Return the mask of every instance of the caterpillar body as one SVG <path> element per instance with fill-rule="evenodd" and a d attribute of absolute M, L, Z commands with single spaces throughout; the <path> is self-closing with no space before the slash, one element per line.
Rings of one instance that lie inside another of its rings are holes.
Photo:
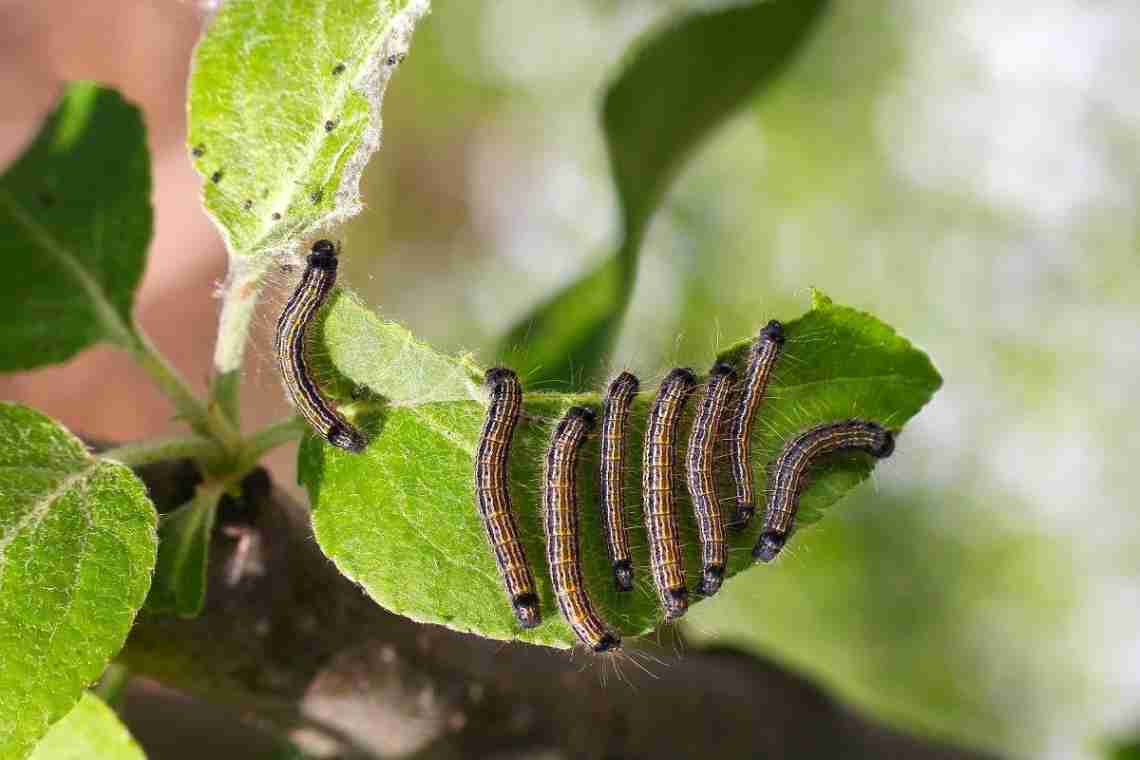
<path fill-rule="evenodd" d="M 474 488 L 477 506 L 490 542 L 503 583 L 517 620 L 522 628 L 533 628 L 541 622 L 539 602 L 532 570 L 527 560 L 514 513 L 509 487 L 508 469 L 510 448 L 522 405 L 522 390 L 516 374 L 511 369 L 495 368 L 487 371 L 485 379 L 490 398 L 475 457 Z"/>
<path fill-rule="evenodd" d="M 323 392 L 314 378 L 308 362 L 306 348 L 306 331 L 336 283 L 338 246 L 331 241 L 319 240 L 313 244 L 307 259 L 307 266 L 296 289 L 286 304 L 277 322 L 275 336 L 275 351 L 284 387 L 300 415 L 324 438 L 333 445 L 350 452 L 362 452 L 367 443 L 365 435 L 350 423 Z"/>
<path fill-rule="evenodd" d="M 666 620 L 680 618 L 688 609 L 688 597 L 679 534 L 674 486 L 677 432 L 685 403 L 696 382 L 691 369 L 679 368 L 671 371 L 662 382 L 648 416 L 643 449 L 642 489 L 644 519 L 649 541 L 651 572 Z"/>
<path fill-rule="evenodd" d="M 786 444 L 773 464 L 769 479 L 768 496 L 763 528 L 752 552 L 755 560 L 767 562 L 773 560 L 781 551 L 794 524 L 800 493 L 805 485 L 809 469 L 819 457 L 842 450 L 862 450 L 879 459 L 889 457 L 894 448 L 894 438 L 892 432 L 875 422 L 857 419 L 822 424 L 801 433 Z"/>
<path fill-rule="evenodd" d="M 595 652 L 603 652 L 620 648 L 621 638 L 610 631 L 595 609 L 585 589 L 580 551 L 580 524 L 576 474 L 579 453 L 586 434 L 595 426 L 595 414 L 590 408 L 580 406 L 569 409 L 554 431 L 546 457 L 543 499 L 547 559 L 554 591 L 560 611 L 578 638 Z"/>
<path fill-rule="evenodd" d="M 631 403 L 639 388 L 639 379 L 630 373 L 622 372 L 609 386 L 603 405 L 602 425 L 600 434 L 599 481 L 600 507 L 607 548 L 613 571 L 615 587 L 618 591 L 627 592 L 633 589 L 633 567 L 625 516 L 624 477 L 627 427 Z"/>
<path fill-rule="evenodd" d="M 747 360 L 735 413 L 731 420 L 729 432 L 729 454 L 736 491 L 736 511 L 734 526 L 740 529 L 746 528 L 756 510 L 754 482 L 751 461 L 751 442 L 756 412 L 764 396 L 772 370 L 785 339 L 782 323 L 771 319 L 752 343 L 746 355 Z"/>
<path fill-rule="evenodd" d="M 698 593 L 708 596 L 715 594 L 721 586 L 727 562 L 727 547 L 724 522 L 717 493 L 714 465 L 715 450 L 723 417 L 727 408 L 736 369 L 727 364 L 718 362 L 710 371 L 705 393 L 694 418 L 686 451 L 686 481 L 696 520 L 701 545 L 702 565 L 702 576 L 697 589 Z"/>

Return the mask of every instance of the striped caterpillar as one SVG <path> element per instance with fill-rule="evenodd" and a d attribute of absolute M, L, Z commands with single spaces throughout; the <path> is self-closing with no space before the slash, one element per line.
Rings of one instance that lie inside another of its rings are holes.
<path fill-rule="evenodd" d="M 717 495 L 716 449 L 723 428 L 730 453 L 751 452 L 751 445 L 739 446 L 739 432 L 750 427 L 783 337 L 782 328 L 773 321 L 762 331 L 746 355 L 746 372 L 736 388 L 737 370 L 721 362 L 711 369 L 688 436 L 683 468 L 701 543 L 701 571 L 697 591 L 706 597 L 716 593 L 723 582 L 728 558 L 726 523 Z M 595 653 L 620 649 L 621 636 L 606 623 L 590 600 L 582 567 L 577 461 L 597 418 L 590 407 L 572 407 L 554 427 L 545 459 L 542 499 L 547 562 L 558 608 L 579 640 Z M 680 538 L 676 493 L 678 438 L 686 402 L 698 385 L 690 369 L 673 369 L 659 386 L 647 413 L 642 456 L 642 505 L 650 559 L 650 572 L 666 621 L 680 618 L 688 609 L 689 597 Z M 503 579 L 520 623 L 528 628 L 539 623 L 538 601 L 514 523 L 505 479 L 507 455 L 523 396 L 517 379 L 510 370 L 496 369 L 487 373 L 491 399 L 476 459 L 476 495 L 493 542 Z M 827 453 L 857 448 L 882 459 L 894 448 L 891 432 L 871 421 L 849 420 L 816 426 L 793 437 L 771 467 L 764 525 L 753 551 L 754 559 L 768 561 L 776 556 L 793 527 L 797 501 L 813 462 Z M 617 590 L 632 587 L 633 564 L 625 534 L 622 477 L 629 418 L 639 385 L 635 376 L 624 372 L 610 384 L 603 401 L 598 480 L 601 523 Z M 735 482 L 741 466 L 748 470 L 750 488 L 752 462 L 729 459 Z"/>
<path fill-rule="evenodd" d="M 306 331 L 336 283 L 338 246 L 329 240 L 319 240 L 312 245 L 307 261 L 307 266 L 294 292 L 284 307 L 276 325 L 275 340 L 275 352 L 283 384 L 298 412 L 313 428 L 316 432 L 333 445 L 351 452 L 362 452 L 367 442 L 365 436 L 346 419 L 324 393 L 314 378 L 306 354 Z"/>

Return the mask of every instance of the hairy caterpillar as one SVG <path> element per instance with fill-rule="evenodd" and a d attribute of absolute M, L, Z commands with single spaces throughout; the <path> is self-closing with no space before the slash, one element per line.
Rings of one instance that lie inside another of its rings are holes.
<path fill-rule="evenodd" d="M 626 431 L 631 403 L 639 388 L 638 378 L 628 372 L 622 372 L 609 386 L 603 405 L 602 425 L 600 435 L 599 482 L 600 506 L 607 548 L 613 571 L 615 586 L 618 591 L 627 592 L 633 589 L 633 573 L 632 558 L 625 520 L 624 476 L 626 444 Z"/>
<path fill-rule="evenodd" d="M 347 420 L 324 394 L 314 379 L 306 355 L 306 330 L 324 303 L 336 282 L 338 246 L 328 240 L 318 240 L 313 244 L 307 260 L 307 266 L 295 291 L 284 307 L 276 325 L 275 351 L 283 383 L 299 414 L 323 437 L 335 446 L 351 452 L 360 452 L 365 448 L 367 441 L 365 436 Z"/>
<path fill-rule="evenodd" d="M 711 368 L 704 396 L 698 408 L 692 425 L 686 453 L 686 480 L 699 532 L 702 558 L 702 575 L 697 591 L 706 596 L 711 596 L 719 590 L 727 563 L 727 549 L 724 522 L 717 494 L 714 467 L 714 453 L 720 427 L 728 402 L 736 370 L 728 364 L 718 363 Z"/>
<path fill-rule="evenodd" d="M 476 501 L 507 593 L 519 624 L 524 628 L 532 628 L 542 622 L 534 578 L 520 539 L 509 490 L 508 469 L 509 450 L 522 405 L 522 390 L 516 374 L 508 368 L 493 368 L 486 372 L 485 379 L 490 399 L 475 458 L 474 485 Z"/>
<path fill-rule="evenodd" d="M 894 448 L 893 433 L 877 423 L 858 419 L 828 423 L 814 427 L 800 434 L 787 443 L 771 467 L 764 526 L 752 552 L 755 560 L 767 562 L 775 558 L 783 547 L 794 523 L 799 495 L 805 484 L 809 468 L 818 457 L 842 450 L 862 450 L 879 459 L 889 457 Z"/>
<path fill-rule="evenodd" d="M 595 425 L 595 414 L 590 408 L 580 406 L 569 409 L 554 431 L 546 457 L 543 498 L 546 551 L 551 578 L 560 611 L 578 638 L 596 653 L 620 648 L 621 638 L 610 631 L 593 606 L 586 591 L 582 570 L 579 541 L 579 520 L 576 470 L 579 451 L 586 435 Z"/>
<path fill-rule="evenodd" d="M 666 619 L 676 619 L 684 614 L 689 605 L 678 528 L 676 503 L 673 491 L 677 430 L 685 402 L 697 381 L 691 370 L 679 367 L 671 371 L 662 382 L 648 416 L 644 442 L 642 480 L 644 518 L 649 540 L 652 575 Z"/>
<path fill-rule="evenodd" d="M 772 369 L 785 338 L 782 323 L 772 319 L 761 331 L 747 352 L 747 365 L 741 385 L 737 407 L 729 427 L 729 454 L 736 490 L 736 512 L 734 526 L 742 529 L 749 523 L 755 511 L 754 483 L 751 462 L 751 444 L 755 413 L 765 393 Z"/>

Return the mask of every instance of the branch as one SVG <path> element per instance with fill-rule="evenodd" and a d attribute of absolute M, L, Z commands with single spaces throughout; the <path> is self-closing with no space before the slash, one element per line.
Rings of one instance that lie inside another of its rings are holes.
<path fill-rule="evenodd" d="M 157 349 L 143 331 L 135 324 L 125 346 L 142 369 L 147 372 L 160 390 L 171 400 L 180 416 L 199 434 L 213 439 L 231 455 L 240 448 L 242 441 L 240 433 L 216 405 L 207 405 L 197 398 L 184 379 Z"/>
<path fill-rule="evenodd" d="M 975 758 L 980 756 L 933 745 L 880 728 L 847 710 L 815 687 L 768 662 L 726 649 L 687 652 L 679 657 L 641 643 L 631 656 L 647 661 L 654 678 L 627 661 L 622 666 L 626 683 L 604 678 L 609 660 L 520 644 L 509 645 L 414 622 L 385 612 L 342 575 L 320 552 L 311 534 L 307 512 L 271 486 L 265 471 L 257 470 L 242 483 L 242 501 L 223 500 L 212 545 L 209 589 L 205 613 L 192 621 L 144 616 L 136 626 L 121 659 L 135 674 L 149 676 L 181 691 L 255 715 L 300 739 L 318 737 L 345 757 L 421 753 L 435 757 L 465 757 L 538 748 L 559 748 L 561 756 L 624 757 L 718 756 L 809 757 Z M 193 485 L 193 469 L 165 465 L 142 472 L 154 495 L 180 499 Z"/>

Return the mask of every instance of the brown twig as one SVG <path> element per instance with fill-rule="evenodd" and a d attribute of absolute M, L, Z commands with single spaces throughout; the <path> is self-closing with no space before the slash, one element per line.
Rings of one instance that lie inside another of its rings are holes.
<path fill-rule="evenodd" d="M 647 647 L 632 656 L 649 662 L 653 677 L 626 661 L 623 680 L 603 679 L 603 660 L 521 644 L 505 644 L 413 622 L 384 611 L 337 571 L 315 544 L 306 511 L 273 487 L 260 469 L 243 483 L 243 499 L 224 503 L 211 549 L 210 584 L 205 612 L 195 620 L 143 616 L 133 631 L 122 659 L 136 674 L 148 676 L 185 693 L 233 707 L 291 733 L 303 743 L 342 757 L 392 756 L 473 757 L 499 752 L 550 748 L 567 757 L 802 757 L 972 758 L 976 755 L 903 736 L 866 721 L 806 682 L 765 661 L 728 650 L 689 651 L 679 657 Z M 143 472 L 156 496 L 187 490 L 170 479 L 194 477 L 187 469 L 168 467 Z"/>

